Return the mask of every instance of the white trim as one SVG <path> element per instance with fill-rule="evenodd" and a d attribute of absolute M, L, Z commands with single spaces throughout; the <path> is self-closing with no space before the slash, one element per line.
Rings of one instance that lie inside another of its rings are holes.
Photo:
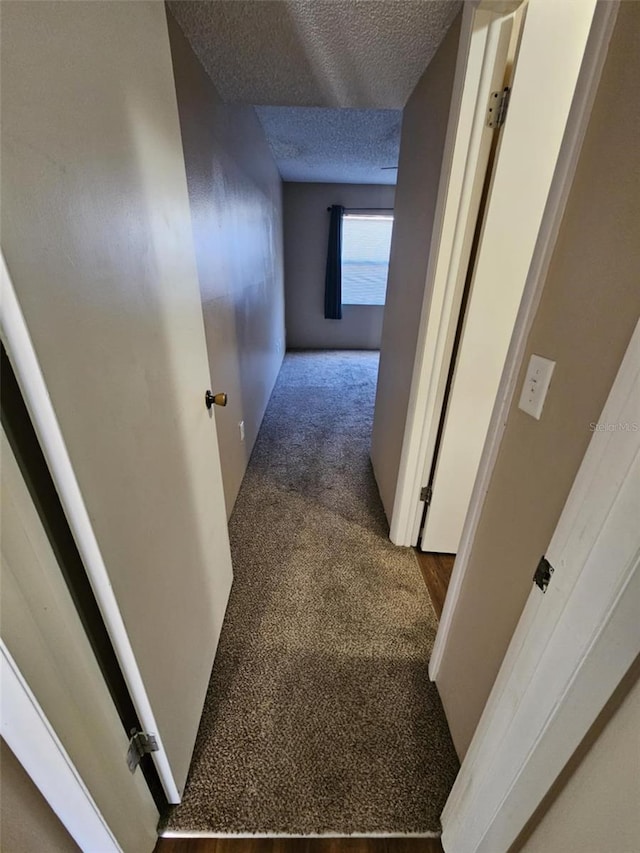
<path fill-rule="evenodd" d="M 434 450 L 464 283 L 494 131 L 485 125 L 490 93 L 503 84 L 512 21 L 466 4 L 464 10 L 432 237 L 411 387 L 407 418 L 390 527 L 390 540 L 399 545 L 414 545 L 417 540 L 423 504 L 419 499 L 426 462 Z"/>
<path fill-rule="evenodd" d="M 169 803 L 180 803 L 180 796 L 162 742 L 158 728 L 91 523 L 37 358 L 4 258 L 0 251 L 0 278 L 1 282 L 0 323 L 3 340 L 49 468 L 119 662 L 140 721 L 145 730 L 156 734 L 160 750 L 152 754 Z"/>
<path fill-rule="evenodd" d="M 534 586 L 442 816 L 444 848 L 450 853 L 501 853 L 510 848 L 640 652 L 637 615 L 640 604 L 640 532 L 637 525 L 638 498 L 637 483 L 640 478 L 640 431 L 594 432 L 546 554 L 555 570 L 545 596 Z M 640 418 L 640 326 L 639 322 L 600 419 L 601 423 L 637 422 Z"/>
<path fill-rule="evenodd" d="M 472 803 L 461 800 L 455 809 L 443 811 L 443 844 L 447 853 L 506 853 L 590 728 L 640 651 L 637 641 L 637 614 L 640 597 L 640 552 L 638 552 L 622 587 L 597 632 L 592 635 L 576 663 L 575 673 L 567 683 L 561 701 L 548 711 L 550 715 L 544 726 L 535 730 L 535 743 L 526 738 L 527 749 L 533 750 L 515 776 L 510 776 L 499 786 L 504 761 L 497 761 L 486 781 L 485 795 L 477 797 Z M 620 649 L 619 639 L 621 635 L 636 640 L 635 647 L 628 643 L 625 648 L 626 655 L 615 655 Z M 560 651 L 560 640 L 545 656 L 546 667 L 553 667 L 554 663 L 549 656 Z M 545 678 L 543 672 L 537 672 L 535 683 L 539 690 Z M 520 752 L 510 754 L 511 762 L 523 760 Z M 516 736 L 515 731 L 503 745 L 512 744 Z M 466 772 L 460 782 L 468 782 L 470 777 Z M 517 735 L 526 734 L 519 725 Z M 494 735 L 492 749 L 498 749 Z M 492 791 L 491 786 L 494 781 L 499 783 Z M 535 697 L 527 697 L 530 702 L 535 702 Z"/>
<path fill-rule="evenodd" d="M 70 758 L 3 642 L 0 638 L 0 679 L 2 684 L 0 728 L 3 738 L 25 770 L 78 845 L 82 850 L 121 851 L 121 847 L 110 829 Z"/>
<path fill-rule="evenodd" d="M 304 835 L 291 833 L 231 833 L 207 831 L 174 831 L 166 830 L 160 834 L 160 838 L 193 839 L 208 838 L 231 839 L 268 838 L 386 838 L 441 838 L 441 832 L 398 832 L 340 833 L 329 832 L 325 833 L 309 833 Z"/>
<path fill-rule="evenodd" d="M 512 337 L 464 527 L 429 665 L 430 680 L 437 680 L 471 553 L 477 528 L 504 432 L 529 334 L 539 303 L 591 113 L 619 6 L 618 0 L 598 0 L 556 168 Z"/>

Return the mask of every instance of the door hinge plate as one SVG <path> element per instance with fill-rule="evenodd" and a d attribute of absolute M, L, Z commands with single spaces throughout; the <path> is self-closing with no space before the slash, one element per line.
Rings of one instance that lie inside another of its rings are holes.
<path fill-rule="evenodd" d="M 156 735 L 144 732 L 138 732 L 133 729 L 131 738 L 127 752 L 127 764 L 131 773 L 134 773 L 143 756 L 159 750 Z"/>
<path fill-rule="evenodd" d="M 430 505 L 432 498 L 432 494 L 433 494 L 431 486 L 426 486 L 421 488 L 420 495 L 420 500 L 425 502 L 427 506 Z"/>
<path fill-rule="evenodd" d="M 491 93 L 488 107 L 487 118 L 487 126 L 491 128 L 496 128 L 500 127 L 505 123 L 511 90 L 508 86 L 501 91 L 496 91 Z"/>
<path fill-rule="evenodd" d="M 540 561 L 535 572 L 533 580 L 536 585 L 545 593 L 551 579 L 552 574 L 554 573 L 554 569 L 544 555 L 540 560 Z"/>

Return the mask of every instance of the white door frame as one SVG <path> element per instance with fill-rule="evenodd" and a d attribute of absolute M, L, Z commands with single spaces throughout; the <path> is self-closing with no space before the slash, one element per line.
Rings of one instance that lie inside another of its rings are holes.
<path fill-rule="evenodd" d="M 534 585 L 441 818 L 446 853 L 506 853 L 528 821 L 640 653 L 637 616 L 640 605 L 640 533 L 637 522 L 640 499 L 637 488 L 640 471 L 640 320 L 610 393 L 579 470 L 546 554 L 555 570 L 545 595 Z"/>
<path fill-rule="evenodd" d="M 522 0 L 496 3 L 485 0 L 479 3 L 466 3 L 464 7 L 448 123 L 429 258 L 408 410 L 396 491 L 390 522 L 390 540 L 399 545 L 416 545 L 424 505 L 419 497 L 426 460 L 433 454 L 451 358 L 467 267 L 494 133 L 485 124 L 491 91 L 502 88 L 505 68 L 497 58 L 504 50 L 503 40 L 509 36 L 511 25 L 505 18 L 521 5 Z"/>
<path fill-rule="evenodd" d="M 480 15 L 492 12 L 496 16 L 512 13 L 521 3 L 484 0 L 465 4 L 432 238 L 410 395 L 395 496 L 390 521 L 390 540 L 398 545 L 411 546 L 417 543 L 423 506 L 419 499 L 427 459 L 432 455 L 441 411 L 459 304 L 457 275 L 464 258 L 463 235 L 473 212 L 472 199 L 464 189 L 477 167 L 481 168 L 470 134 L 475 113 L 484 117 L 487 101 L 478 84 L 483 52 L 482 33 L 472 31 L 480 22 Z M 573 103 L 515 327 L 459 549 L 456 564 L 465 565 L 501 440 L 506 416 L 513 394 L 526 340 L 537 305 L 565 204 L 620 1 L 598 0 Z"/>
<path fill-rule="evenodd" d="M 2 251 L 0 249 L 0 332 L 33 424 L 99 607 L 143 729 L 156 735 L 159 748 L 152 756 L 169 803 L 180 803 L 180 796 L 161 739 L 155 718 L 107 572 L 39 364 Z"/>
<path fill-rule="evenodd" d="M 555 172 L 532 259 L 496 399 L 466 519 L 429 665 L 429 673 L 432 680 L 437 680 L 452 624 L 454 614 L 469 562 L 479 521 L 504 432 L 526 346 L 526 342 L 536 313 L 570 190 L 617 15 L 619 3 L 615 0 L 598 0 Z M 428 426 L 414 408 L 412 420 L 407 426 L 408 431 L 422 433 Z M 418 456 L 414 454 L 415 472 L 421 472 Z M 413 500 L 421 487 L 416 483 Z"/>
<path fill-rule="evenodd" d="M 0 730 L 4 740 L 71 836 L 82 850 L 99 850 L 105 853 L 121 853 L 121 848 L 70 758 L 2 640 L 0 640 L 0 678 L 2 685 L 0 719 Z"/>

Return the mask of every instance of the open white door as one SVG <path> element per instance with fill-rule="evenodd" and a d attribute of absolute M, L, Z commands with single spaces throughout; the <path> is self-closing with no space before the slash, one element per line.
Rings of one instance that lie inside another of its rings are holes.
<path fill-rule="evenodd" d="M 545 556 L 553 569 L 545 594 L 534 585 L 442 817 L 444 849 L 449 853 L 506 853 L 640 652 L 638 617 L 640 610 L 640 426 L 640 322 L 632 339 Z"/>
<path fill-rule="evenodd" d="M 160 751 L 153 754 L 169 801 L 178 802 L 184 786 L 232 580 L 232 573 L 215 422 L 204 401 L 210 382 L 166 15 L 162 3 L 15 3 L 3 7 L 2 36 L 3 128 L 2 139 L 2 246 L 13 288 L 5 269 L 1 333 L 141 721 L 159 739 Z"/>
<path fill-rule="evenodd" d="M 530 0 L 526 10 L 507 119 L 502 129 L 471 284 L 471 288 L 435 465 L 431 444 L 423 472 L 423 485 L 430 484 L 432 495 L 421 537 L 422 551 L 457 553 L 506 359 L 557 162 L 596 5 L 594 0 L 567 0 L 556 4 L 540 0 Z"/>

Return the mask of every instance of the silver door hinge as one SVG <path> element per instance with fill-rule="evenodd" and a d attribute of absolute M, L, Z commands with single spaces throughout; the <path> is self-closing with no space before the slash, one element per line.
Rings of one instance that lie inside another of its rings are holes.
<path fill-rule="evenodd" d="M 432 494 L 433 494 L 431 486 L 426 486 L 421 488 L 420 495 L 420 500 L 425 502 L 427 506 L 430 505 L 432 498 Z"/>
<path fill-rule="evenodd" d="M 500 127 L 505 123 L 509 102 L 511 90 L 508 86 L 501 91 L 496 91 L 491 93 L 489 103 L 487 115 L 487 126 L 491 128 L 496 128 Z"/>
<path fill-rule="evenodd" d="M 144 732 L 138 732 L 134 729 L 131 733 L 132 735 L 127 752 L 127 764 L 131 773 L 134 773 L 142 758 L 145 755 L 159 750 L 156 735 Z"/>

